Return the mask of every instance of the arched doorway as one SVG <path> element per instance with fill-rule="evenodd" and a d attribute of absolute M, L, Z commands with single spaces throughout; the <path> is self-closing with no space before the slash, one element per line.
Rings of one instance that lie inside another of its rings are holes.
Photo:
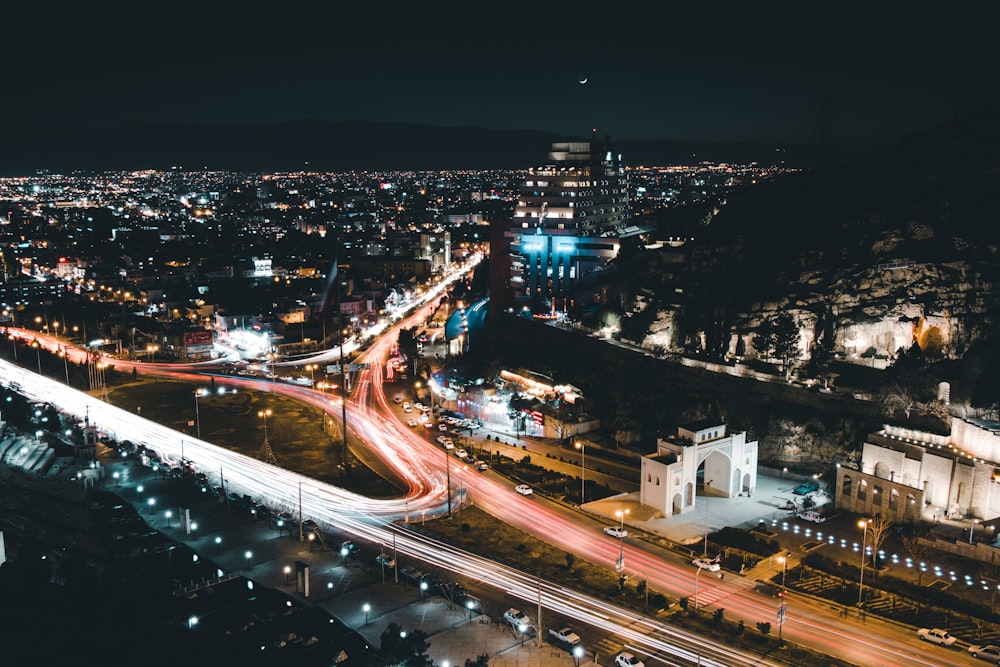
<path fill-rule="evenodd" d="M 732 493 L 731 479 L 733 479 L 732 472 L 732 460 L 720 450 L 712 450 L 698 467 L 698 482 L 701 487 L 701 494 L 726 497 L 730 497 Z"/>
<path fill-rule="evenodd" d="M 672 501 L 672 514 L 676 515 L 681 513 L 682 507 L 682 500 L 680 492 L 674 494 Z"/>

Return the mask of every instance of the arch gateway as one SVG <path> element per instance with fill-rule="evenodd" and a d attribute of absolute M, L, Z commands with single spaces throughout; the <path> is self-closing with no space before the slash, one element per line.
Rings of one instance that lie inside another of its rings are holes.
<path fill-rule="evenodd" d="M 656 452 L 642 457 L 640 503 L 654 508 L 667 517 L 695 510 L 697 495 L 710 495 L 720 497 L 733 497 L 752 494 L 757 485 L 758 441 L 747 441 L 746 432 L 727 434 L 726 425 L 715 420 L 703 420 L 679 426 L 676 436 L 658 439 Z"/>

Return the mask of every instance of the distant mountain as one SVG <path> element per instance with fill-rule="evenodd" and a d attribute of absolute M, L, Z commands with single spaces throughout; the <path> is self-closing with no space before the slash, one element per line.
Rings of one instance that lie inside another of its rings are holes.
<path fill-rule="evenodd" d="M 62 173 L 79 170 L 109 170 L 181 167 L 260 172 L 311 169 L 324 171 L 525 168 L 543 163 L 551 142 L 590 138 L 564 136 L 533 130 L 495 130 L 478 127 L 454 127 L 350 121 L 303 120 L 283 123 L 227 125 L 147 125 L 107 128 L 10 129 L 0 152 L 0 174 L 11 176 L 31 174 L 39 170 Z M 803 164 L 808 154 L 799 147 L 778 147 L 772 144 L 702 143 L 675 141 L 617 141 L 611 137 L 627 165 L 650 165 L 716 161 Z"/>

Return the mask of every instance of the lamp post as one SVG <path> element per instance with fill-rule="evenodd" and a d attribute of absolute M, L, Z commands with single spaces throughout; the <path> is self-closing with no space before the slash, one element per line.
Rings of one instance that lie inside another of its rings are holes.
<path fill-rule="evenodd" d="M 972 522 L 970 526 L 969 541 L 969 545 L 973 544 L 974 530 L 975 526 L 977 522 L 977 519 L 972 519 Z"/>
<path fill-rule="evenodd" d="M 703 555 L 707 556 L 707 549 L 709 529 L 709 517 L 707 497 L 707 489 L 710 487 L 714 480 L 709 480 L 705 486 L 705 531 Z"/>
<path fill-rule="evenodd" d="M 247 563 L 247 569 L 251 569 L 251 561 L 252 555 L 253 555 L 251 551 L 247 550 L 244 555 L 246 559 Z"/>
<path fill-rule="evenodd" d="M 332 599 L 333 592 L 334 586 L 333 582 L 329 582 L 327 583 L 328 595 L 328 599 Z"/>
<path fill-rule="evenodd" d="M 195 400 L 196 410 L 196 432 L 199 439 L 201 438 L 200 426 L 200 422 L 199 397 L 200 397 L 208 393 L 204 388 L 200 388 L 193 392 Z"/>
<path fill-rule="evenodd" d="M 365 624 L 366 626 L 369 622 L 369 613 L 371 609 L 371 607 L 369 603 L 365 603 L 363 606 L 363 610 L 365 615 Z"/>
<path fill-rule="evenodd" d="M 268 443 L 267 417 L 273 414 L 271 409 L 267 409 L 258 411 L 258 416 L 263 418 L 264 428 L 264 444 L 267 445 Z"/>
<path fill-rule="evenodd" d="M 779 633 L 778 634 L 779 643 L 782 643 L 782 639 L 783 621 L 787 607 L 786 600 L 786 589 L 785 582 L 787 570 L 787 562 L 789 554 L 787 553 L 777 557 L 782 566 L 782 574 L 781 599 L 778 609 L 777 616 Z"/>
<path fill-rule="evenodd" d="M 284 566 L 283 571 L 286 577 L 286 585 L 290 584 L 290 576 L 292 568 L 288 565 Z"/>
<path fill-rule="evenodd" d="M 585 502 L 585 443 L 582 441 L 576 441 L 573 446 L 581 451 L 581 499 L 580 503 L 582 506 Z"/>
<path fill-rule="evenodd" d="M 699 575 L 703 568 L 698 566 L 695 576 L 695 583 L 694 606 L 695 610 L 699 609 L 698 608 L 699 582 Z"/>
<path fill-rule="evenodd" d="M 471 600 L 467 600 L 466 605 L 469 612 L 469 619 L 471 623 L 473 613 L 474 604 Z"/>
<path fill-rule="evenodd" d="M 309 371 L 311 375 L 311 388 L 315 388 L 315 379 L 314 375 L 315 371 L 318 367 L 318 364 L 307 364 L 304 369 Z"/>
<path fill-rule="evenodd" d="M 862 606 L 863 602 L 863 579 L 866 556 L 866 541 L 868 520 L 862 520 L 858 522 L 858 527 L 863 528 L 863 538 L 861 550 L 861 567 L 859 579 L 859 588 L 858 607 Z"/>
<path fill-rule="evenodd" d="M 117 470 L 112 475 L 115 481 L 115 486 L 117 487 L 119 486 L 120 474 Z"/>
<path fill-rule="evenodd" d="M 159 346 L 155 344 L 147 345 L 147 353 L 150 358 L 150 363 L 155 363 L 155 352 L 159 350 Z"/>
<path fill-rule="evenodd" d="M 168 528 L 171 527 L 172 510 L 166 510 L 165 512 L 165 516 L 167 520 Z"/>
<path fill-rule="evenodd" d="M 624 517 L 631 512 L 628 508 L 623 510 L 617 510 L 614 514 L 620 518 L 620 533 L 619 531 L 620 549 L 618 558 L 616 561 L 616 571 L 619 575 L 620 589 L 622 584 L 622 576 L 625 570 L 624 555 Z"/>
<path fill-rule="evenodd" d="M 36 354 L 38 366 L 38 373 L 42 375 L 40 356 L 40 346 L 37 341 L 32 343 L 32 347 L 36 348 Z"/>

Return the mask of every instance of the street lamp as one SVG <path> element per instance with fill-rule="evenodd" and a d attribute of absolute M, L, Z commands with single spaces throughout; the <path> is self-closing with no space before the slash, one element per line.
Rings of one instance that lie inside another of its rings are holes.
<path fill-rule="evenodd" d="M 786 587 L 785 582 L 787 571 L 787 561 L 790 554 L 788 553 L 777 557 L 778 561 L 782 564 L 782 575 L 781 600 L 779 604 L 777 615 L 779 634 L 778 633 L 779 643 L 782 643 L 782 639 L 783 621 L 787 607 L 786 598 Z"/>
<path fill-rule="evenodd" d="M 147 345 L 146 349 L 147 353 L 151 358 L 151 363 L 155 363 L 155 352 L 159 350 L 159 346 L 155 344 L 150 344 L 152 345 Z"/>
<path fill-rule="evenodd" d="M 976 524 L 979 521 L 976 519 L 972 519 L 972 522 L 970 526 L 969 541 L 969 545 L 973 544 L 974 529 Z"/>
<path fill-rule="evenodd" d="M 315 388 L 315 380 L 314 373 L 318 366 L 317 364 L 307 364 L 304 369 L 309 371 L 311 375 L 311 388 Z"/>
<path fill-rule="evenodd" d="M 244 554 L 247 562 L 247 568 L 250 569 L 251 567 L 251 561 L 252 555 L 253 555 L 251 551 L 247 550 Z"/>
<path fill-rule="evenodd" d="M 861 550 L 861 567 L 859 579 L 859 588 L 858 607 L 862 606 L 863 602 L 863 579 L 866 556 L 866 545 L 867 527 L 869 523 L 869 520 L 860 520 L 858 523 L 858 527 L 863 529 L 863 538 Z"/>
<path fill-rule="evenodd" d="M 421 581 L 419 587 L 421 600 L 423 600 L 425 591 L 428 589 L 428 585 L 426 581 Z"/>
<path fill-rule="evenodd" d="M 284 566 L 283 571 L 286 577 L 286 584 L 287 586 L 290 582 L 290 576 L 292 569 L 289 565 L 285 565 L 287 566 Z"/>
<path fill-rule="evenodd" d="M 628 508 L 623 510 L 617 510 L 614 514 L 620 518 L 620 529 L 619 533 L 620 545 L 620 550 L 618 558 L 616 562 L 616 570 L 619 575 L 619 588 L 621 589 L 624 582 L 622 577 L 625 568 L 624 557 L 624 517 L 631 512 Z"/>
<path fill-rule="evenodd" d="M 369 613 L 371 609 L 371 608 L 370 604 L 366 603 L 363 605 L 363 609 L 365 616 L 365 624 L 366 626 L 369 622 Z"/>
<path fill-rule="evenodd" d="M 342 546 L 340 551 L 343 561 L 343 566 L 345 566 L 346 568 L 347 562 L 347 558 L 349 553 L 349 549 L 346 547 Z"/>
<path fill-rule="evenodd" d="M 32 343 L 32 347 L 36 348 L 36 354 L 38 366 L 38 373 L 42 375 L 40 356 L 40 346 L 37 341 Z"/>
<path fill-rule="evenodd" d="M 114 477 L 116 487 L 120 486 L 119 485 L 120 474 L 118 471 L 114 471 L 112 476 Z"/>
<path fill-rule="evenodd" d="M 172 510 L 166 510 L 165 512 L 165 516 L 167 520 L 168 528 L 171 527 Z"/>
<path fill-rule="evenodd" d="M 523 648 L 526 633 L 527 629 L 527 625 L 521 622 L 518 626 L 519 631 L 521 635 L 521 645 Z"/>
<path fill-rule="evenodd" d="M 581 499 L 580 504 L 583 505 L 585 501 L 585 443 L 582 441 L 576 441 L 573 446 L 581 451 Z"/>
<path fill-rule="evenodd" d="M 575 660 L 575 667 L 579 667 L 580 661 L 584 654 L 584 650 L 582 646 L 578 645 L 573 648 L 572 654 Z"/>
<path fill-rule="evenodd" d="M 265 433 L 264 442 L 265 446 L 268 442 L 267 417 L 273 414 L 271 409 L 267 409 L 258 411 L 258 416 L 263 418 L 264 424 L 264 431 Z"/>
<path fill-rule="evenodd" d="M 467 600 L 466 604 L 467 608 L 469 611 L 469 620 L 471 621 L 472 619 L 474 604 L 472 600 Z"/>
<path fill-rule="evenodd" d="M 332 599 L 332 597 L 334 586 L 333 582 L 329 582 L 327 583 L 328 595 L 328 599 Z"/>
<path fill-rule="evenodd" d="M 208 392 L 204 388 L 200 388 L 193 392 L 195 400 L 196 410 L 196 432 L 199 439 L 201 438 L 200 426 L 200 422 L 199 397 L 206 395 Z"/>

